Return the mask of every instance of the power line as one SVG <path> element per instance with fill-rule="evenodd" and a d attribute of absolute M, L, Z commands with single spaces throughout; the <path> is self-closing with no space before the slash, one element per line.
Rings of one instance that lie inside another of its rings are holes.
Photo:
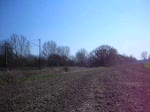
<path fill-rule="evenodd" d="M 29 41 L 29 43 L 33 44 L 34 45 L 39 47 L 40 46 Z"/>
<path fill-rule="evenodd" d="M 39 69 L 41 69 L 41 39 L 37 39 L 39 40 Z"/>
<path fill-rule="evenodd" d="M 30 43 L 38 47 L 39 47 L 39 68 L 40 70 L 42 66 L 41 61 L 41 39 L 38 39 L 39 43 L 39 45 L 36 44 L 29 41 L 29 43 Z"/>
<path fill-rule="evenodd" d="M 39 39 L 34 39 L 32 40 L 28 40 L 31 41 L 37 41 Z"/>
<path fill-rule="evenodd" d="M 8 56 L 8 50 L 6 40 L 5 43 L 5 63 L 6 71 L 8 71 L 8 58 L 7 60 Z"/>

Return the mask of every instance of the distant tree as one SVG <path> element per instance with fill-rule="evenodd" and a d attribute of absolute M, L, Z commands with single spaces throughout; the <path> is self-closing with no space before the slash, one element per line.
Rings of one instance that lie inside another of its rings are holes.
<path fill-rule="evenodd" d="M 30 55 L 30 44 L 26 37 L 21 35 L 22 36 L 16 35 L 18 34 L 15 34 L 11 35 L 11 37 L 10 42 L 13 49 L 14 54 L 18 55 L 20 57 L 25 57 L 29 55 Z"/>
<path fill-rule="evenodd" d="M 149 54 L 148 60 L 150 61 L 150 56 Z"/>
<path fill-rule="evenodd" d="M 123 64 L 136 63 L 137 61 L 137 59 L 131 55 L 132 56 L 128 56 L 124 54 L 125 55 L 122 55 L 118 54 L 117 59 L 117 64 Z"/>
<path fill-rule="evenodd" d="M 0 44 L 0 65 L 1 67 L 5 67 L 7 63 L 7 66 L 10 66 L 11 65 L 13 60 L 13 54 L 14 56 L 13 51 L 13 50 L 11 45 L 9 41 L 8 40 L 6 41 L 1 41 Z"/>
<path fill-rule="evenodd" d="M 134 56 L 130 55 L 131 56 L 127 57 L 127 62 L 129 63 L 133 63 L 137 62 L 137 60 Z"/>
<path fill-rule="evenodd" d="M 61 56 L 64 56 L 69 57 L 70 53 L 70 48 L 67 46 L 58 46 L 57 49 L 57 54 Z"/>
<path fill-rule="evenodd" d="M 14 56 L 13 61 L 13 66 L 27 66 L 27 59 L 28 57 L 31 53 L 30 48 L 30 44 L 26 37 L 21 35 L 20 36 L 16 34 L 14 34 L 10 36 L 10 43 L 12 47 L 14 55 L 13 58 Z"/>
<path fill-rule="evenodd" d="M 141 58 L 144 60 L 148 59 L 147 58 L 147 54 L 148 56 L 147 51 L 143 51 L 141 54 Z"/>
<path fill-rule="evenodd" d="M 76 60 L 78 65 L 81 66 L 86 66 L 87 64 L 87 60 L 88 52 L 83 48 L 81 49 L 78 51 L 77 50 L 76 56 Z"/>
<path fill-rule="evenodd" d="M 58 46 L 57 48 L 57 44 L 53 41 L 47 41 L 49 42 L 45 42 L 42 47 L 42 50 L 43 56 L 47 61 L 47 65 L 52 66 L 58 66 L 67 65 L 69 61 L 69 57 L 68 59 L 70 52 L 70 48 L 67 46 Z"/>
<path fill-rule="evenodd" d="M 34 55 L 30 55 L 26 58 L 27 62 L 27 66 L 30 67 L 39 67 L 39 57 Z"/>
<path fill-rule="evenodd" d="M 89 58 L 89 62 L 91 65 L 98 66 L 108 66 L 115 65 L 116 61 L 116 57 L 118 53 L 116 49 L 110 46 L 106 45 L 103 45 L 98 47 L 90 53 L 88 57 L 89 57 L 88 60 Z"/>
<path fill-rule="evenodd" d="M 95 50 L 91 51 L 87 57 L 87 62 L 88 64 L 86 65 L 91 66 L 98 66 L 96 57 L 94 51 Z"/>
<path fill-rule="evenodd" d="M 68 60 L 69 62 L 68 57 L 64 56 L 61 56 L 57 54 L 53 54 L 49 56 L 47 62 L 48 60 L 48 66 L 64 66 L 68 65 Z"/>
<path fill-rule="evenodd" d="M 71 56 L 68 57 L 69 60 L 68 63 L 69 66 L 75 66 L 76 64 L 76 57 L 71 55 Z"/>
<path fill-rule="evenodd" d="M 57 45 L 54 41 L 50 40 L 52 41 L 45 42 L 42 47 L 42 49 L 43 57 L 47 58 L 51 55 L 53 55 L 57 53 Z"/>

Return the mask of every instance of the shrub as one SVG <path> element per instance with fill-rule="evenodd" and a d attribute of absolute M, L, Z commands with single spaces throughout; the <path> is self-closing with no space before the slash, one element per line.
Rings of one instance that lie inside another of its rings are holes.
<path fill-rule="evenodd" d="M 66 72 L 70 71 L 69 70 L 69 67 L 67 66 L 66 66 L 62 69 Z"/>

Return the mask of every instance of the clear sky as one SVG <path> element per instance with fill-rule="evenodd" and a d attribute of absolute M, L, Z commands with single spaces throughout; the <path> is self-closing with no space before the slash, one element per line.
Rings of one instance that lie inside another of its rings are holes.
<path fill-rule="evenodd" d="M 88 51 L 90 51 L 101 45 L 106 44 L 110 45 L 116 48 L 120 54 L 132 55 L 139 59 L 141 58 L 141 52 L 146 51 L 150 54 L 150 0 L 0 0 L 0 40 L 7 38 L 13 33 L 25 35 L 30 41 L 40 38 L 44 42 L 49 40 L 53 40 L 59 45 L 69 46 L 72 54 L 76 54 L 74 53 L 81 48 L 84 48 Z"/>

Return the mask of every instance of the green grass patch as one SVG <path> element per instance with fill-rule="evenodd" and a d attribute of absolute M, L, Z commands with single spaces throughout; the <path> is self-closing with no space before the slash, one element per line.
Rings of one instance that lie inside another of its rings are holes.
<path fill-rule="evenodd" d="M 22 77 L 18 78 L 12 75 L 7 74 L 3 74 L 2 76 L 1 74 L 0 81 L 0 85 L 13 85 L 20 84 L 26 82 L 35 80 L 48 78 L 51 77 L 56 76 L 56 74 L 52 74 L 42 75 L 36 75 L 28 77 Z"/>
<path fill-rule="evenodd" d="M 149 68 L 150 70 L 150 63 L 145 63 L 144 66 L 145 68 Z"/>
<path fill-rule="evenodd" d="M 49 74 L 47 75 L 39 75 L 28 77 L 21 78 L 17 79 L 17 82 L 20 83 L 29 81 L 33 81 L 34 80 L 47 78 L 57 75 L 55 74 Z"/>

